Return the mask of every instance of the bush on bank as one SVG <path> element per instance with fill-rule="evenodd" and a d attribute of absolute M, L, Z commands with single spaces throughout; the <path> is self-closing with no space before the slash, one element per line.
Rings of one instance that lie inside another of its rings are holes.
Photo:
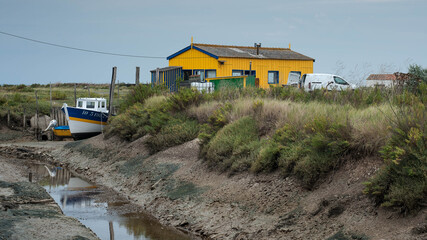
<path fill-rule="evenodd" d="M 364 192 L 370 195 L 375 199 L 376 203 L 382 206 L 397 208 L 403 213 L 419 210 L 427 200 L 427 117 L 425 105 L 421 104 L 412 108 L 400 110 L 391 130 L 392 134 L 386 145 L 380 151 L 385 163 L 379 172 L 372 179 L 365 183 L 366 187 Z"/>
<path fill-rule="evenodd" d="M 107 133 L 131 141 L 149 133 L 147 144 L 153 153 L 185 142 L 198 137 L 201 145 L 200 156 L 209 167 L 232 173 L 240 171 L 251 171 L 255 173 L 278 171 L 284 176 L 293 175 L 300 179 L 304 186 L 311 189 L 332 170 L 339 168 L 344 161 L 354 156 L 379 156 L 385 160 L 384 168 L 366 184 L 365 193 L 373 197 L 378 204 L 400 208 L 405 212 L 420 208 L 425 201 L 427 181 L 426 164 L 426 108 L 427 84 L 420 82 L 416 91 L 405 88 L 399 92 L 381 88 L 365 88 L 341 92 L 320 90 L 309 93 L 293 88 L 273 88 L 265 90 L 252 88 L 242 89 L 226 89 L 210 94 L 203 94 L 188 88 L 174 94 L 167 94 L 161 91 L 157 92 L 142 88 L 138 98 L 132 97 L 134 104 L 128 106 L 124 113 L 111 119 Z"/>
<path fill-rule="evenodd" d="M 227 125 L 218 131 L 218 133 L 207 143 L 205 159 L 207 163 L 210 167 L 217 168 L 224 171 L 229 169 L 233 171 L 241 171 L 250 168 L 256 156 L 260 143 L 256 121 L 251 117 L 247 116 L 241 118 L 238 120 Z"/>

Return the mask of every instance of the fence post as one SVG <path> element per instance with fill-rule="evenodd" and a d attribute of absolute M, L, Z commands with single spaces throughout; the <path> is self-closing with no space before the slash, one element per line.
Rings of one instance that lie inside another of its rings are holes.
<path fill-rule="evenodd" d="M 135 85 L 139 85 L 140 83 L 140 67 L 136 67 L 136 74 Z"/>
<path fill-rule="evenodd" d="M 23 130 L 27 129 L 26 128 L 26 109 L 24 106 L 23 111 Z"/>
<path fill-rule="evenodd" d="M 10 127 L 10 109 L 8 109 L 7 118 L 7 126 Z"/>
<path fill-rule="evenodd" d="M 38 133 L 39 129 L 38 116 L 39 113 L 38 102 L 37 90 L 35 90 L 36 106 L 36 117 L 35 115 L 36 124 L 35 135 L 37 141 L 38 139 Z"/>
<path fill-rule="evenodd" d="M 77 104 L 76 103 L 76 82 L 74 85 L 74 104 Z M 73 105 L 75 106 L 77 105 Z"/>

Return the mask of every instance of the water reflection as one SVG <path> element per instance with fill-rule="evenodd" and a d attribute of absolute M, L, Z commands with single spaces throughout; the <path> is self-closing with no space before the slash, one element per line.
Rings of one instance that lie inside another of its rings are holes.
<path fill-rule="evenodd" d="M 104 192 L 89 182 L 74 176 L 64 168 L 56 168 L 51 166 L 35 165 L 31 168 L 35 180 L 48 191 L 51 196 L 58 204 L 66 215 L 74 217 L 91 229 L 102 239 L 178 239 L 189 239 L 189 237 L 166 228 L 150 217 L 142 213 L 129 212 L 123 211 L 124 201 L 106 201 L 102 199 L 102 193 Z M 121 211 L 116 210 L 121 207 Z"/>

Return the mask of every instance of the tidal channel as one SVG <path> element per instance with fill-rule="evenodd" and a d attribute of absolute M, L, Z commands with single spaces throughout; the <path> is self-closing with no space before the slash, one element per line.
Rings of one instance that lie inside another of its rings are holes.
<path fill-rule="evenodd" d="M 151 216 L 143 212 L 135 205 L 131 204 L 123 197 L 112 191 L 102 187 L 97 186 L 87 181 L 75 176 L 69 171 L 63 168 L 38 164 L 31 166 L 31 171 L 33 175 L 33 180 L 45 188 L 46 190 L 60 207 L 65 215 L 73 217 L 89 228 L 101 239 L 115 240 L 130 239 L 153 240 L 174 239 L 179 240 L 190 239 L 190 237 L 174 229 L 163 226 L 155 219 Z"/>

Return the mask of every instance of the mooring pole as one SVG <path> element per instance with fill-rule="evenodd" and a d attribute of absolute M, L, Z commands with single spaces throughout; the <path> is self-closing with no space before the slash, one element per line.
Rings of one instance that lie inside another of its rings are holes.
<path fill-rule="evenodd" d="M 112 70 L 112 77 L 110 85 L 109 98 L 109 108 L 108 116 L 111 116 L 113 108 L 113 103 L 114 87 L 116 79 L 117 69 L 117 67 L 113 67 Z"/>
<path fill-rule="evenodd" d="M 114 240 L 114 231 L 113 224 L 110 220 L 109 222 L 109 226 L 110 240 Z"/>
<path fill-rule="evenodd" d="M 39 111 L 38 102 L 37 90 L 35 91 L 36 105 L 36 118 L 35 116 L 36 124 L 36 128 L 35 132 L 36 140 L 38 140 L 38 131 L 39 127 L 38 116 Z"/>
<path fill-rule="evenodd" d="M 77 104 L 76 101 L 76 82 L 74 85 L 74 104 Z M 76 106 L 78 105 L 74 105 Z"/>
<path fill-rule="evenodd" d="M 135 85 L 139 85 L 140 83 L 140 67 L 136 67 L 136 72 Z"/>
<path fill-rule="evenodd" d="M 50 103 L 51 115 L 51 119 L 52 117 L 52 85 L 50 82 Z"/>

